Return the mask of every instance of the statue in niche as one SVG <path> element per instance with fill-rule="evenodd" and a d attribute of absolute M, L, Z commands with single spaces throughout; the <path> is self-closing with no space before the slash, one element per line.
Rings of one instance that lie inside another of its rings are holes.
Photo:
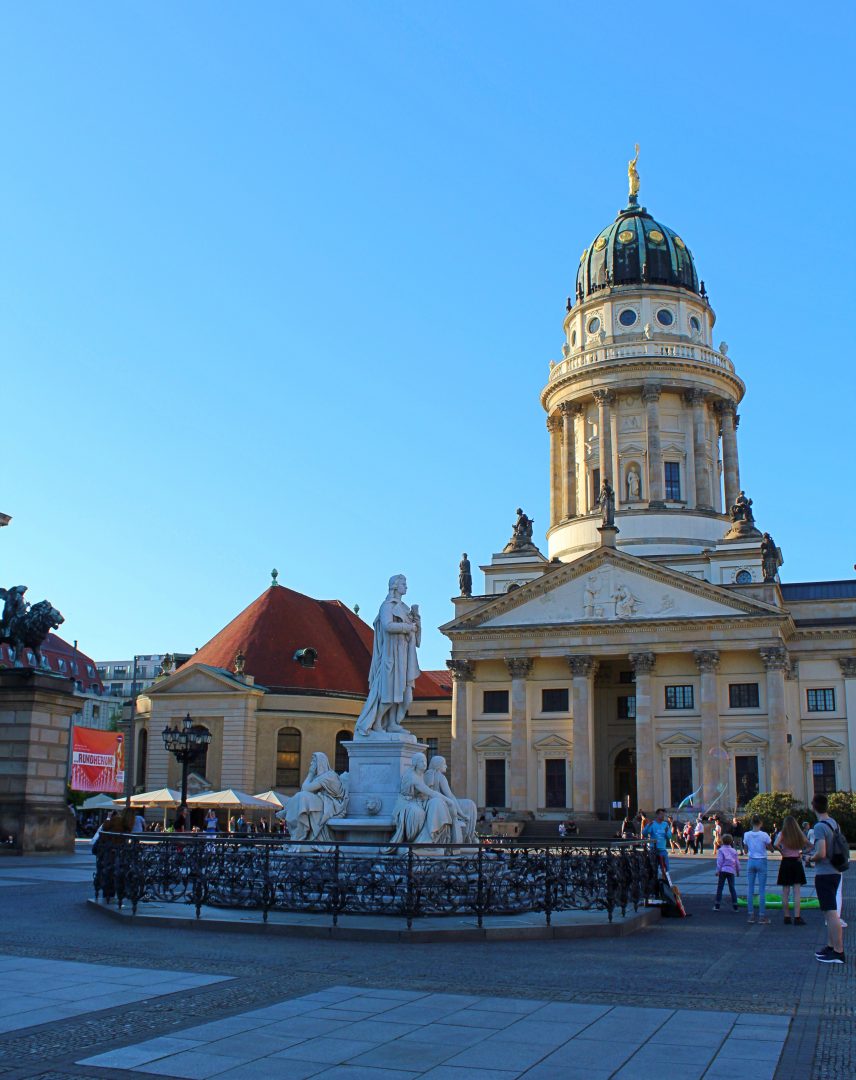
<path fill-rule="evenodd" d="M 468 597 L 472 596 L 472 582 L 471 565 L 466 552 L 464 552 L 459 565 L 459 588 L 461 596 Z"/>
<path fill-rule="evenodd" d="M 477 808 L 473 801 L 468 799 L 458 799 L 452 792 L 446 778 L 447 764 L 445 758 L 439 755 L 431 758 L 429 767 L 425 774 L 425 781 L 428 787 L 438 792 L 455 805 L 456 809 L 451 825 L 451 843 L 460 844 L 478 843 L 476 832 Z"/>
<path fill-rule="evenodd" d="M 639 499 L 640 495 L 640 480 L 638 471 L 634 468 L 628 470 L 626 477 L 628 501 L 635 501 Z"/>
<path fill-rule="evenodd" d="M 761 542 L 761 552 L 763 575 L 763 579 L 765 583 L 774 583 L 780 562 L 780 553 L 773 539 L 769 533 L 764 533 Z"/>
<path fill-rule="evenodd" d="M 599 503 L 601 511 L 602 523 L 602 528 L 615 528 L 615 523 L 614 517 L 615 511 L 615 495 L 608 478 L 609 477 L 605 477 L 602 484 L 599 495 Z"/>
<path fill-rule="evenodd" d="M 452 824 L 457 814 L 457 805 L 454 799 L 431 787 L 426 782 L 427 761 L 423 753 L 415 753 L 411 760 L 411 766 L 402 776 L 399 795 L 393 814 L 394 832 L 390 842 L 394 846 L 402 843 L 449 844 L 452 833 Z"/>
<path fill-rule="evenodd" d="M 611 597 L 615 605 L 615 616 L 621 618 L 625 618 L 633 616 L 641 603 L 630 591 L 624 583 L 619 583 Z"/>
<path fill-rule="evenodd" d="M 730 509 L 730 515 L 732 523 L 744 522 L 748 525 L 753 526 L 755 521 L 752 509 L 753 501 L 745 496 L 745 492 L 741 490 L 735 500 L 734 504 Z"/>
<path fill-rule="evenodd" d="M 291 839 L 295 841 L 310 841 L 329 842 L 333 839 L 328 828 L 328 823 L 332 818 L 343 817 L 347 811 L 348 794 L 343 780 L 330 766 L 327 756 L 320 751 L 312 755 L 309 771 L 301 786 L 301 790 L 289 799 L 276 816 L 286 821 Z"/>
<path fill-rule="evenodd" d="M 389 592 L 373 624 L 374 639 L 367 700 L 356 723 L 355 737 L 367 737 L 393 734 L 407 736 L 409 742 L 416 739 L 401 725 L 413 698 L 413 687 L 420 673 L 416 651 L 421 642 L 421 617 L 417 605 L 408 606 L 402 599 L 407 590 L 405 575 L 395 575 L 389 581 Z"/>

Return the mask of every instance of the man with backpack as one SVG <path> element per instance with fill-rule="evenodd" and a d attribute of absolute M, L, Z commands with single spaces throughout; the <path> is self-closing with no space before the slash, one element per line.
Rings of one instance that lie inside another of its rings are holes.
<path fill-rule="evenodd" d="M 812 806 L 817 815 L 817 822 L 814 828 L 815 844 L 813 855 L 815 863 L 815 886 L 820 909 L 824 914 L 827 926 L 828 944 L 816 952 L 816 957 L 819 962 L 831 964 L 844 964 L 843 929 L 837 906 L 837 892 L 841 879 L 841 874 L 849 868 L 849 847 L 838 825 L 828 814 L 828 798 L 820 793 L 812 799 Z"/>

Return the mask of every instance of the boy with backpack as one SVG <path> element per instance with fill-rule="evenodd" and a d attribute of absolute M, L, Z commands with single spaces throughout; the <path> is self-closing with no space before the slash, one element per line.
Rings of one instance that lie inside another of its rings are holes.
<path fill-rule="evenodd" d="M 820 909 L 824 914 L 827 926 L 828 944 L 816 952 L 816 958 L 819 962 L 831 964 L 844 964 L 843 929 L 837 907 L 837 893 L 842 873 L 849 868 L 849 847 L 838 825 L 828 814 L 828 800 L 825 795 L 819 794 L 814 796 L 812 804 L 818 819 L 814 828 L 815 846 L 813 854 L 815 863 L 815 886 Z"/>

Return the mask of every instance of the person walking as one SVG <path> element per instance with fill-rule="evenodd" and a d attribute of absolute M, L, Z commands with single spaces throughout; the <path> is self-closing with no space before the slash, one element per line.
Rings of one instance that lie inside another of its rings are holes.
<path fill-rule="evenodd" d="M 694 826 L 692 821 L 688 820 L 685 825 L 683 830 L 684 846 L 684 850 L 685 854 L 689 854 L 690 850 L 693 846 L 693 838 Z"/>
<path fill-rule="evenodd" d="M 668 849 L 668 842 L 671 837 L 671 826 L 665 819 L 665 811 L 662 807 L 655 810 L 655 818 L 644 827 L 643 838 L 655 841 L 656 855 L 667 873 L 670 869 Z"/>
<path fill-rule="evenodd" d="M 752 924 L 756 922 L 754 907 L 754 891 L 757 883 L 759 895 L 759 905 L 758 924 L 769 925 L 769 920 L 766 916 L 766 890 L 768 863 L 768 852 L 772 847 L 771 835 L 761 829 L 762 819 L 756 815 L 751 820 L 752 829 L 744 835 L 744 845 L 748 853 L 747 868 L 747 899 L 748 923 Z"/>
<path fill-rule="evenodd" d="M 729 834 L 724 834 L 717 851 L 716 870 L 718 881 L 714 910 L 719 911 L 724 885 L 728 885 L 734 911 L 738 911 L 738 901 L 734 878 L 740 874 L 739 857 L 733 846 L 733 837 Z"/>
<path fill-rule="evenodd" d="M 807 925 L 801 915 L 801 886 L 807 885 L 802 860 L 802 853 L 808 845 L 808 840 L 794 817 L 789 815 L 784 818 L 781 831 L 775 836 L 774 845 L 781 853 L 782 857 L 777 876 L 777 885 L 782 886 L 782 905 L 785 925 L 791 925 L 792 919 L 788 912 L 789 894 L 793 887 L 794 914 L 793 925 Z"/>
<path fill-rule="evenodd" d="M 735 849 L 739 852 L 745 855 L 745 851 L 743 843 L 744 829 L 743 824 L 737 816 L 733 816 L 731 826 L 729 831 L 733 838 Z"/>
<path fill-rule="evenodd" d="M 843 938 L 843 928 L 837 906 L 837 893 L 842 873 L 830 861 L 831 849 L 836 833 L 840 831 L 837 822 L 828 815 L 828 798 L 818 793 L 812 800 L 812 807 L 817 815 L 817 821 L 814 827 L 815 841 L 814 855 L 815 869 L 815 887 L 820 909 L 824 913 L 827 927 L 827 945 L 815 953 L 818 962 L 843 965 L 845 961 Z"/>
<path fill-rule="evenodd" d="M 693 828 L 694 854 L 704 854 L 704 822 L 701 813 L 699 813 Z"/>

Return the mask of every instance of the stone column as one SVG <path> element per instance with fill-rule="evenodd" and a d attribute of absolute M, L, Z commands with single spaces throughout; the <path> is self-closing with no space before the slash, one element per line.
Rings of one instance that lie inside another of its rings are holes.
<path fill-rule="evenodd" d="M 651 677 L 656 661 L 655 654 L 648 652 L 629 654 L 629 661 L 635 673 L 636 719 L 637 804 L 637 808 L 645 809 L 649 819 L 655 807 L 654 775 L 655 761 L 652 693 L 651 692 Z"/>
<path fill-rule="evenodd" d="M 446 662 L 453 681 L 451 736 L 451 754 L 449 783 L 453 791 L 460 792 L 460 797 L 470 798 L 477 802 L 475 778 L 470 775 L 470 762 L 472 758 L 470 721 L 469 716 L 469 700 L 471 685 L 475 676 L 475 667 L 472 661 L 464 659 L 451 659 Z"/>
<path fill-rule="evenodd" d="M 602 485 L 604 479 L 609 478 L 611 485 L 616 487 L 612 472 L 611 406 L 615 399 L 614 392 L 604 389 L 594 390 L 594 398 L 598 407 L 598 433 L 600 480 Z"/>
<path fill-rule="evenodd" d="M 713 508 L 710 480 L 710 458 L 708 450 L 706 427 L 706 391 L 700 389 L 687 392 L 684 399 L 692 405 L 694 437 L 693 443 L 694 455 L 694 468 L 696 499 L 696 508 L 709 510 Z"/>
<path fill-rule="evenodd" d="M 733 506 L 740 489 L 739 465 L 736 432 L 736 403 L 728 400 L 722 400 L 717 405 L 720 421 L 722 440 L 722 449 L 725 507 L 726 513 Z"/>
<path fill-rule="evenodd" d="M 515 657 L 504 660 L 512 680 L 511 699 L 511 719 L 510 808 L 515 811 L 531 809 L 528 804 L 527 778 L 528 772 L 528 752 L 529 748 L 526 683 L 532 667 L 532 659 L 527 657 Z"/>
<path fill-rule="evenodd" d="M 597 663 L 592 656 L 567 656 L 567 661 L 573 677 L 573 721 L 572 805 L 576 816 L 592 816 L 594 811 L 594 703 L 593 678 Z"/>
<path fill-rule="evenodd" d="M 718 783 L 727 781 L 727 777 L 721 776 L 721 759 L 718 753 L 710 753 L 722 750 L 720 733 L 717 670 L 720 660 L 720 652 L 696 650 L 694 656 L 700 675 L 701 749 L 701 762 L 703 793 L 703 800 L 709 802 L 715 798 Z"/>
<path fill-rule="evenodd" d="M 659 404 L 661 389 L 660 385 L 651 383 L 644 386 L 642 392 L 642 399 L 646 406 L 647 446 L 648 454 L 648 490 L 649 506 L 656 508 L 665 506 L 665 484 L 661 442 Z"/>
<path fill-rule="evenodd" d="M 558 415 L 554 414 L 547 417 L 547 428 L 550 434 L 550 524 L 552 528 L 561 520 L 562 504 L 561 484 L 562 430 L 562 424 Z"/>
<path fill-rule="evenodd" d="M 845 683 L 845 706 L 847 722 L 848 740 L 849 774 L 849 787 L 851 791 L 856 789 L 856 657 L 841 657 L 838 661 L 841 668 Z M 843 776 L 839 786 L 844 787 Z"/>
<path fill-rule="evenodd" d="M 567 402 L 563 402 L 558 406 L 562 416 L 563 433 L 562 446 L 562 475 L 563 479 L 562 488 L 563 494 L 562 515 L 565 520 L 578 516 L 577 503 L 576 448 L 575 418 L 581 413 L 582 409 L 580 405 Z"/>
<path fill-rule="evenodd" d="M 780 646 L 759 649 L 766 671 L 767 706 L 771 775 L 771 788 L 775 791 L 786 791 L 790 789 L 789 762 L 789 750 L 787 740 L 787 721 L 785 705 L 785 674 L 789 668 L 789 659 L 786 649 Z"/>

